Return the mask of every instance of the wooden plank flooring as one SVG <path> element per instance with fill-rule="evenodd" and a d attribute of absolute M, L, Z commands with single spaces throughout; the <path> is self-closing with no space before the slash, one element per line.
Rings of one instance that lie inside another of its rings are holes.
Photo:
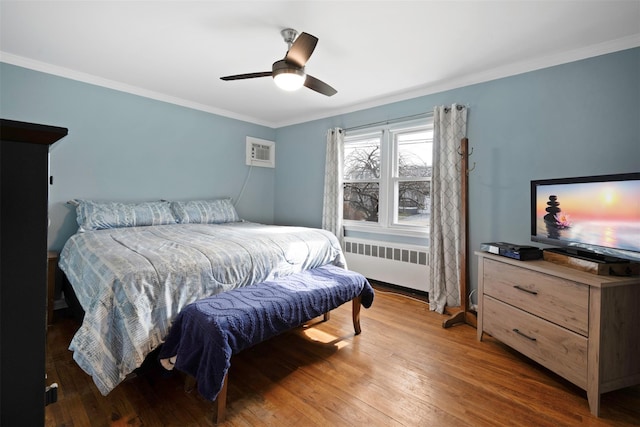
<path fill-rule="evenodd" d="M 354 336 L 351 320 L 351 303 L 333 311 L 328 322 L 318 320 L 244 351 L 232 359 L 225 426 L 617 426 L 640 425 L 640 385 L 602 395 L 600 419 L 590 415 L 585 392 L 489 337 L 478 343 L 475 329 L 468 324 L 442 329 L 443 316 L 430 312 L 424 301 L 378 290 L 372 308 L 361 310 L 362 335 Z M 75 363 L 67 347 L 78 324 L 56 312 L 58 319 L 48 330 L 47 381 L 59 383 L 58 402 L 46 407 L 46 426 L 70 427 L 89 426 L 213 426 L 216 405 L 199 397 L 197 391 L 185 392 L 181 375 L 164 371 L 155 364 L 146 365 L 137 376 L 122 383 L 106 397 L 101 395 L 90 378 Z"/>

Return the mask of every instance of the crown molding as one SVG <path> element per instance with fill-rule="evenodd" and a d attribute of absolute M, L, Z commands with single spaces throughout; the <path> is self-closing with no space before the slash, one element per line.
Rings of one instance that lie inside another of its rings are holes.
<path fill-rule="evenodd" d="M 517 62 L 509 65 L 467 75 L 444 80 L 427 85 L 414 88 L 362 103 L 355 104 L 342 109 L 333 111 L 329 114 L 303 117 L 292 121 L 275 123 L 274 127 L 278 128 L 341 115 L 398 102 L 468 86 L 539 70 L 615 52 L 640 47 L 640 33 L 634 35 L 597 44 L 586 47 L 535 58 L 530 60 Z"/>
<path fill-rule="evenodd" d="M 509 65 L 437 82 L 403 91 L 316 115 L 300 116 L 291 120 L 273 123 L 221 109 L 115 81 L 70 69 L 0 51 L 0 61 L 10 64 L 70 79 L 177 105 L 263 126 L 274 129 L 345 114 L 432 94 L 529 72 L 632 48 L 640 47 L 640 33 L 629 36 L 581 48 L 518 62 Z"/>
<path fill-rule="evenodd" d="M 266 122 L 256 118 L 243 115 L 165 94 L 107 79 L 101 77 L 67 68 L 0 51 L 0 61 L 13 65 L 61 77 L 107 88 L 152 99 L 218 115 L 234 119 L 248 122 L 273 128 L 273 123 Z"/>

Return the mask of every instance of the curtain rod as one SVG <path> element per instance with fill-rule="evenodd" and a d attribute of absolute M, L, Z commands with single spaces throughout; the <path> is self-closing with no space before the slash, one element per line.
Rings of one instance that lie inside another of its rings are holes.
<path fill-rule="evenodd" d="M 424 112 L 426 113 L 421 113 L 387 120 L 365 124 L 343 129 L 345 132 L 379 125 L 385 125 L 403 121 L 411 119 L 415 119 L 430 116 L 434 114 L 431 112 Z"/>
<path fill-rule="evenodd" d="M 428 111 L 430 112 L 426 112 L 387 120 L 360 125 L 348 128 L 344 128 L 343 131 L 349 131 L 361 129 L 381 125 L 385 125 L 403 121 L 407 120 L 433 116 L 433 111 Z M 457 104 L 456 106 L 459 111 L 464 108 L 468 108 L 468 105 Z M 447 113 L 450 109 L 450 107 L 446 107 Z"/>

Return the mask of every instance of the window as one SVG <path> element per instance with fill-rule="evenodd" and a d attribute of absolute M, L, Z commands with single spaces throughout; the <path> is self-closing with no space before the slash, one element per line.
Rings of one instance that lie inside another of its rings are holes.
<path fill-rule="evenodd" d="M 378 222 L 379 214 L 380 184 L 380 162 L 381 134 L 367 135 L 354 138 L 346 138 L 344 158 L 345 167 L 344 176 L 344 219 L 360 221 Z"/>
<path fill-rule="evenodd" d="M 413 235 L 427 233 L 428 229 L 430 209 L 430 191 L 432 164 L 433 124 L 432 116 L 417 122 L 410 122 L 356 132 L 348 132 L 345 138 L 344 165 L 344 201 L 343 210 L 346 229 L 363 229 L 394 234 L 404 234 Z"/>

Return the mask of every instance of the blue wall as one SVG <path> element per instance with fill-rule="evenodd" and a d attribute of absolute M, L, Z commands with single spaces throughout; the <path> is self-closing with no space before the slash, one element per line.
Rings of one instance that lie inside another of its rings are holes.
<path fill-rule="evenodd" d="M 531 245 L 529 230 L 529 186 L 532 179 L 555 178 L 640 171 L 640 48 L 628 50 L 400 102 L 371 109 L 278 129 L 277 134 L 279 165 L 276 171 L 275 222 L 283 224 L 321 226 L 325 136 L 328 128 L 338 126 L 345 128 L 432 110 L 434 106 L 456 103 L 469 105 L 468 135 L 473 152 L 470 158 L 470 166 L 476 165 L 469 177 L 470 251 L 478 250 L 482 242 L 501 241 Z M 477 259 L 471 256 L 471 287 L 476 288 Z"/>
<path fill-rule="evenodd" d="M 469 176 L 470 250 L 477 250 L 482 242 L 498 240 L 529 244 L 529 182 L 533 179 L 640 171 L 640 47 L 537 71 L 297 125 L 273 129 L 0 63 L 1 89 L 0 114 L 3 118 L 69 127 L 69 135 L 51 148 L 51 169 L 55 179 L 51 192 L 50 248 L 59 249 L 76 227 L 72 209 L 64 203 L 71 198 L 138 200 L 238 196 L 249 167 L 244 166 L 245 139 L 247 135 L 276 141 L 276 169 L 254 168 L 238 210 L 243 218 L 259 222 L 319 227 L 321 223 L 326 129 L 337 126 L 346 128 L 433 110 L 433 106 L 457 103 L 469 105 L 468 135 L 473 152 L 469 163 L 476 166 Z M 476 286 L 476 259 L 471 257 L 471 288 Z"/>
<path fill-rule="evenodd" d="M 105 200 L 137 201 L 160 199 L 178 200 L 198 198 L 238 197 L 249 168 L 245 163 L 245 137 L 250 136 L 271 140 L 275 138 L 274 129 L 92 85 L 1 63 L 0 74 L 1 99 L 0 114 L 1 118 L 65 127 L 69 128 L 69 135 L 53 145 L 50 151 L 50 171 L 54 178 L 50 191 L 50 211 L 49 248 L 59 250 L 70 235 L 76 231 L 75 210 L 65 202 L 74 198 Z M 240 216 L 248 220 L 271 223 L 274 215 L 274 169 L 254 167 L 237 209 Z"/>

